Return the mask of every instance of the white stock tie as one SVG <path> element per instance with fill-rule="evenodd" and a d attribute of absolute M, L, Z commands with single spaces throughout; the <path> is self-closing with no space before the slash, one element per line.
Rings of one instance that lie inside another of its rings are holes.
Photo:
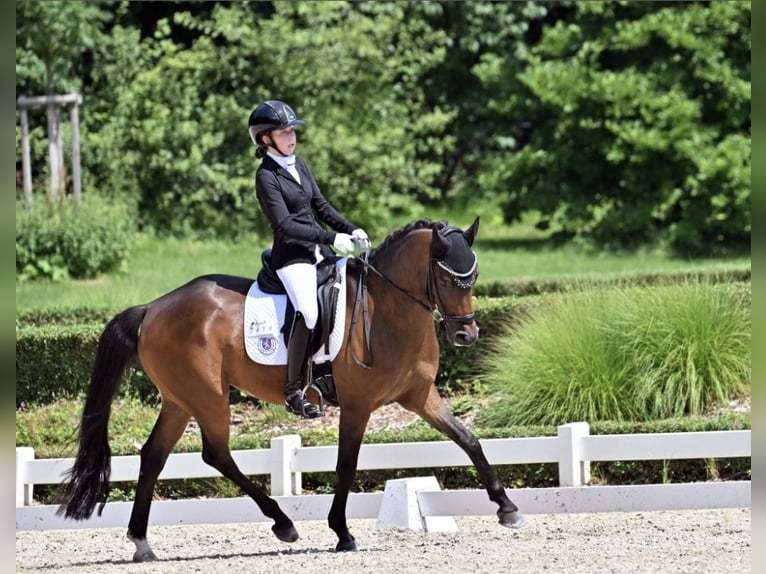
<path fill-rule="evenodd" d="M 296 163 L 296 158 L 293 154 L 292 156 L 288 157 L 286 161 L 287 165 L 287 170 L 298 183 L 301 183 L 301 180 L 295 165 Z"/>

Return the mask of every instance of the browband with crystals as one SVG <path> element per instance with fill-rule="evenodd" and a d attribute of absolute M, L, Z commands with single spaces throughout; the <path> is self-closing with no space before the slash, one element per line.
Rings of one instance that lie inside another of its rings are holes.
<path fill-rule="evenodd" d="M 474 256 L 474 261 L 472 266 L 466 273 L 458 273 L 441 261 L 437 260 L 436 263 L 443 269 L 449 273 L 456 286 L 463 289 L 471 288 L 477 279 L 477 275 L 478 258 L 475 252 L 472 252 Z"/>

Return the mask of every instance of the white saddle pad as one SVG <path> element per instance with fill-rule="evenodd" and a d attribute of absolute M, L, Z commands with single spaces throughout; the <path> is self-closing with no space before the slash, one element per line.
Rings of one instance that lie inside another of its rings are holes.
<path fill-rule="evenodd" d="M 285 313 L 287 305 L 287 294 L 276 295 L 262 292 L 255 280 L 249 290 L 245 301 L 244 320 L 245 346 L 248 356 L 257 363 L 267 365 L 287 365 L 287 346 L 281 331 L 285 321 Z M 346 305 L 346 265 L 349 258 L 340 258 L 336 264 L 340 280 L 333 288 L 338 289 L 337 303 L 333 330 L 329 339 L 329 352 L 323 344 L 313 358 L 314 363 L 322 363 L 333 360 L 337 355 L 343 341 L 344 333 Z"/>

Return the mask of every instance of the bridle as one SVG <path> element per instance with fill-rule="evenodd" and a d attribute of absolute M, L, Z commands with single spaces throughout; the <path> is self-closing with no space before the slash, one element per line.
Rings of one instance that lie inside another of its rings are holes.
<path fill-rule="evenodd" d="M 349 343 L 358 317 L 358 313 L 361 305 L 363 319 L 364 333 L 364 349 L 365 359 L 359 360 L 352 351 L 352 356 L 357 364 L 366 369 L 372 368 L 373 359 L 370 347 L 369 321 L 367 295 L 367 285 L 369 269 L 388 284 L 433 315 L 434 311 L 439 311 L 440 315 L 439 319 L 434 318 L 439 326 L 446 330 L 452 323 L 454 330 L 460 326 L 472 323 L 475 319 L 475 312 L 463 315 L 450 315 L 445 312 L 445 307 L 434 270 L 434 265 L 447 272 L 454 284 L 461 289 L 469 289 L 473 287 L 478 276 L 478 256 L 473 252 L 474 261 L 470 269 L 464 273 L 457 272 L 440 260 L 430 255 L 426 280 L 426 302 L 400 286 L 368 262 L 368 253 L 366 252 L 355 257 L 363 265 L 357 285 L 357 289 L 349 332 Z"/>
<path fill-rule="evenodd" d="M 429 258 L 428 276 L 426 290 L 429 301 L 433 302 L 431 311 L 438 309 L 441 315 L 439 323 L 442 327 L 447 328 L 451 323 L 455 323 L 455 327 L 472 323 L 475 319 L 475 312 L 463 315 L 451 315 L 444 313 L 445 306 L 443 302 L 436 278 L 433 272 L 433 266 L 436 265 L 448 273 L 454 284 L 461 289 L 471 289 L 475 283 L 478 276 L 478 258 L 474 251 L 472 252 L 474 259 L 472 266 L 466 273 L 458 273 L 441 261 L 432 257 Z"/>

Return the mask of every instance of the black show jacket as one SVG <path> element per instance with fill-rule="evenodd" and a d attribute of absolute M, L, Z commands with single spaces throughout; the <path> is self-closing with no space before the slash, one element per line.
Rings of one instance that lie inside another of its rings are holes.
<path fill-rule="evenodd" d="M 296 156 L 296 168 L 301 178 L 301 185 L 270 156 L 266 155 L 256 172 L 256 195 L 262 210 L 269 222 L 273 232 L 272 265 L 277 269 L 296 262 L 316 262 L 315 249 L 317 244 L 324 246 L 332 245 L 337 232 L 351 233 L 357 228 L 342 216 L 328 201 L 321 192 L 308 168 L 301 158 Z M 335 231 L 326 230 L 317 220 L 314 213 L 318 214 L 320 220 Z M 329 247 L 322 247 L 324 254 L 330 254 Z"/>

